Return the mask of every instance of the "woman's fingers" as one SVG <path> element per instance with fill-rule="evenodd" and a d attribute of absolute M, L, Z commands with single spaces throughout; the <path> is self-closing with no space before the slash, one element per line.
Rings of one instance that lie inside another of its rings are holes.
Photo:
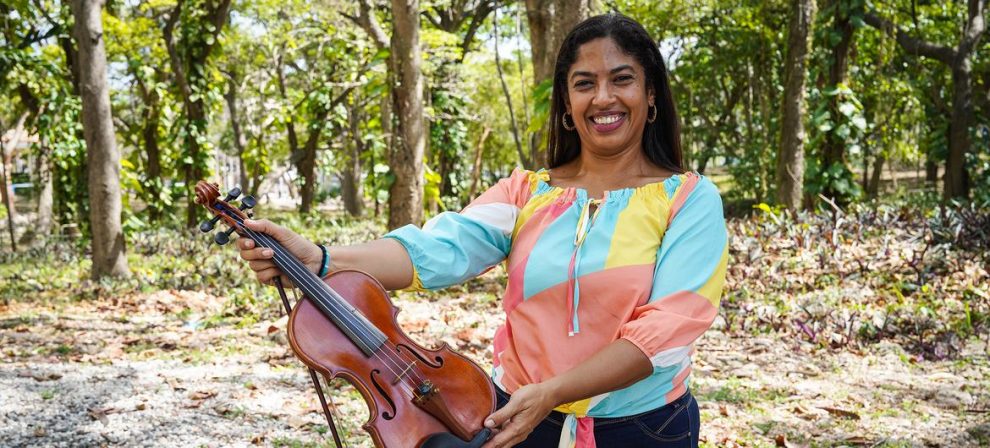
<path fill-rule="evenodd" d="M 266 219 L 257 220 L 249 219 L 244 221 L 245 226 L 252 230 L 270 235 L 280 242 L 284 242 L 292 234 L 287 229 L 272 222 Z"/>
<path fill-rule="evenodd" d="M 256 273 L 260 273 L 261 271 L 265 271 L 269 269 L 274 269 L 278 270 L 274 263 L 268 260 L 253 260 L 248 263 L 251 270 L 255 271 Z"/>
<path fill-rule="evenodd" d="M 243 237 L 236 240 L 237 247 L 241 250 L 247 250 L 251 249 L 255 247 L 254 241 L 247 237 Z"/>
<path fill-rule="evenodd" d="M 273 279 L 281 275 L 281 271 L 273 265 L 271 268 L 260 270 L 256 270 L 256 276 L 259 282 L 263 284 L 273 284 Z M 283 284 L 287 283 L 283 279 Z"/>
<path fill-rule="evenodd" d="M 274 253 L 272 249 L 260 247 L 259 248 L 249 249 L 243 249 L 240 251 L 240 255 L 243 259 L 247 261 L 258 260 L 264 260 L 271 259 Z"/>

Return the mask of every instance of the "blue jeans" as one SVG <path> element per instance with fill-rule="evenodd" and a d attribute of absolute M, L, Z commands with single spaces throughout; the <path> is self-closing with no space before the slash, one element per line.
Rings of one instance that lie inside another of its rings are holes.
<path fill-rule="evenodd" d="M 624 417 L 594 419 L 595 444 L 600 448 L 697 448 L 699 443 L 700 417 L 698 404 L 688 390 L 682 397 L 660 408 L 640 414 Z M 553 410 L 533 431 L 524 442 L 517 444 L 515 448 L 554 448 L 558 445 L 565 415 Z M 502 391 L 496 385 L 497 401 L 497 408 L 502 408 L 509 401 L 509 395 Z"/>

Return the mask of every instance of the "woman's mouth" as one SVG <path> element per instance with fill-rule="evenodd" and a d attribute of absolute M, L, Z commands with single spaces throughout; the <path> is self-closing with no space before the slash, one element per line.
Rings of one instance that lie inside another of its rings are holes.
<path fill-rule="evenodd" d="M 626 117 L 626 113 L 614 113 L 610 114 L 604 114 L 591 117 L 590 121 L 594 130 L 600 133 L 605 133 L 613 131 L 620 127 L 625 121 Z"/>

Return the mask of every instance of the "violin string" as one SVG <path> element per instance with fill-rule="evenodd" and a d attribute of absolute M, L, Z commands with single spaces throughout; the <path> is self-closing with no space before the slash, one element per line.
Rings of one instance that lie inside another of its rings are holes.
<path fill-rule="evenodd" d="M 312 298 L 335 312 L 341 320 L 357 333 L 365 333 L 363 334 L 356 334 L 357 338 L 356 342 L 362 346 L 370 353 L 381 359 L 378 355 L 378 351 L 368 345 L 368 342 L 362 339 L 360 336 L 375 337 L 370 331 L 361 327 L 360 323 L 357 319 L 349 320 L 347 310 L 343 309 L 332 300 L 328 300 L 324 297 L 320 297 L 319 294 L 312 294 Z M 289 272 L 288 273 L 296 276 L 315 292 L 320 292 L 310 280 L 301 274 L 298 266 L 294 266 L 291 262 L 286 262 L 285 266 Z M 251 237 L 260 243 L 271 243 L 271 241 L 260 241 L 266 238 L 247 229 L 249 233 L 252 233 Z M 289 257 L 277 247 L 273 246 L 271 248 L 279 255 L 286 259 Z M 386 365 L 393 375 L 399 376 L 392 368 L 386 361 Z M 390 359 L 387 361 L 392 361 L 396 368 L 399 364 Z"/>
<path fill-rule="evenodd" d="M 257 240 L 264 238 L 272 249 L 286 259 L 286 267 L 303 280 L 316 292 L 328 293 L 335 297 L 330 297 L 341 301 L 345 300 L 330 287 L 321 281 L 316 281 L 307 274 L 311 274 L 308 270 L 291 262 L 299 262 L 293 256 L 280 249 L 280 245 L 271 237 L 263 233 L 257 233 L 245 227 L 240 217 L 234 216 L 233 218 L 251 238 Z M 410 378 L 420 384 L 424 382 L 423 375 L 415 365 L 415 361 L 410 363 L 403 357 L 402 353 L 387 345 L 380 347 L 388 350 L 373 350 L 365 341 L 361 341 L 359 336 L 359 342 L 382 362 L 399 381 L 406 381 L 399 375 L 404 375 L 408 372 Z M 370 329 L 363 328 L 363 324 L 357 319 L 347 323 L 348 313 L 335 309 L 345 323 L 350 324 L 354 330 L 359 331 L 364 330 L 365 335 L 373 337 Z M 317 295 L 315 299 L 329 308 L 340 308 L 331 300 L 327 300 Z M 391 361 L 395 368 L 400 369 L 400 373 L 395 372 L 387 361 Z M 379 355 L 380 351 L 388 358 L 383 358 Z M 387 337 L 384 342 L 388 342 Z"/>
<path fill-rule="evenodd" d="M 367 345 L 368 344 L 359 337 L 357 342 L 363 346 L 377 359 L 387 368 L 392 375 L 401 380 L 400 375 L 395 369 L 402 369 L 400 361 L 396 361 L 388 351 L 376 350 Z M 346 310 L 341 311 L 340 306 L 332 301 L 315 294 L 310 297 L 328 308 L 333 309 L 343 321 L 347 321 L 348 319 Z M 294 266 L 290 263 L 286 263 L 286 268 L 290 271 L 289 274 L 294 274 L 300 277 L 301 280 L 305 280 L 307 285 L 312 288 L 315 285 L 305 276 L 300 274 L 298 266 Z M 362 331 L 359 320 L 344 322 L 351 325 L 351 328 L 358 332 Z M 270 247 L 278 254 L 285 258 L 289 258 L 289 255 L 280 250 L 275 246 Z M 259 242 L 265 234 L 257 234 L 245 228 L 248 231 L 253 234 L 252 238 Z M 410 391 L 405 389 L 399 389 L 410 398 L 415 398 Z M 366 328 L 364 331 L 365 335 L 374 336 Z M 313 288 L 317 292 L 322 292 L 317 288 Z M 406 387 L 414 388 L 406 383 Z"/>
<path fill-rule="evenodd" d="M 278 244 L 268 235 L 261 233 L 257 233 L 247 228 L 239 218 L 234 215 L 234 219 L 251 238 L 257 241 L 265 239 L 270 247 L 274 251 L 280 254 L 286 261 L 286 267 L 302 280 L 317 293 L 329 293 L 333 294 L 333 290 L 324 283 L 319 281 L 320 288 L 308 275 L 303 275 L 300 271 L 311 274 L 309 271 L 293 264 L 294 257 L 280 249 Z M 374 350 L 358 336 L 358 341 L 387 367 L 392 374 L 401 381 L 405 382 L 403 376 L 407 370 L 413 375 L 417 376 L 416 381 L 423 382 L 422 378 L 414 363 L 408 363 L 402 359 L 400 353 L 391 353 L 387 350 Z M 342 312 L 334 302 L 323 297 L 318 297 L 318 294 L 313 298 L 329 308 L 333 308 L 344 321 L 348 320 L 347 312 Z M 351 325 L 353 329 L 359 332 L 363 329 L 365 334 L 370 337 L 374 336 L 368 329 L 362 328 L 361 322 L 354 318 L 351 322 L 345 322 Z M 389 361 L 404 373 L 396 373 Z M 337 300 L 343 300 L 339 295 L 335 293 Z M 400 358 L 398 360 L 394 359 L 394 355 Z M 404 362 L 406 364 L 405 368 L 401 368 Z M 380 352 L 387 357 L 380 356 Z M 382 346 L 390 349 L 392 347 Z"/>

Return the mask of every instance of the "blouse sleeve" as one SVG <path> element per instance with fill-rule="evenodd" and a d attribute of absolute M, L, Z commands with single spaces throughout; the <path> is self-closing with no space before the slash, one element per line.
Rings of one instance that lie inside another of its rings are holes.
<path fill-rule="evenodd" d="M 384 235 L 400 242 L 408 252 L 414 268 L 414 278 L 410 290 L 434 290 L 460 283 L 483 273 L 506 258 L 511 247 L 511 239 L 518 213 L 530 193 L 529 175 L 521 170 L 516 170 L 510 177 L 501 180 L 472 202 L 459 213 L 444 212 L 427 221 L 422 228 L 412 225 L 405 226 Z"/>
<path fill-rule="evenodd" d="M 716 316 L 725 279 L 728 256 L 728 240 L 721 200 L 717 189 L 711 181 L 703 177 L 695 177 L 682 185 L 674 194 L 671 219 L 658 251 L 653 283 L 649 301 L 635 310 L 631 319 L 620 329 L 620 336 L 637 345 L 651 360 L 655 368 L 680 364 L 689 356 L 694 342 L 710 327 Z"/>

